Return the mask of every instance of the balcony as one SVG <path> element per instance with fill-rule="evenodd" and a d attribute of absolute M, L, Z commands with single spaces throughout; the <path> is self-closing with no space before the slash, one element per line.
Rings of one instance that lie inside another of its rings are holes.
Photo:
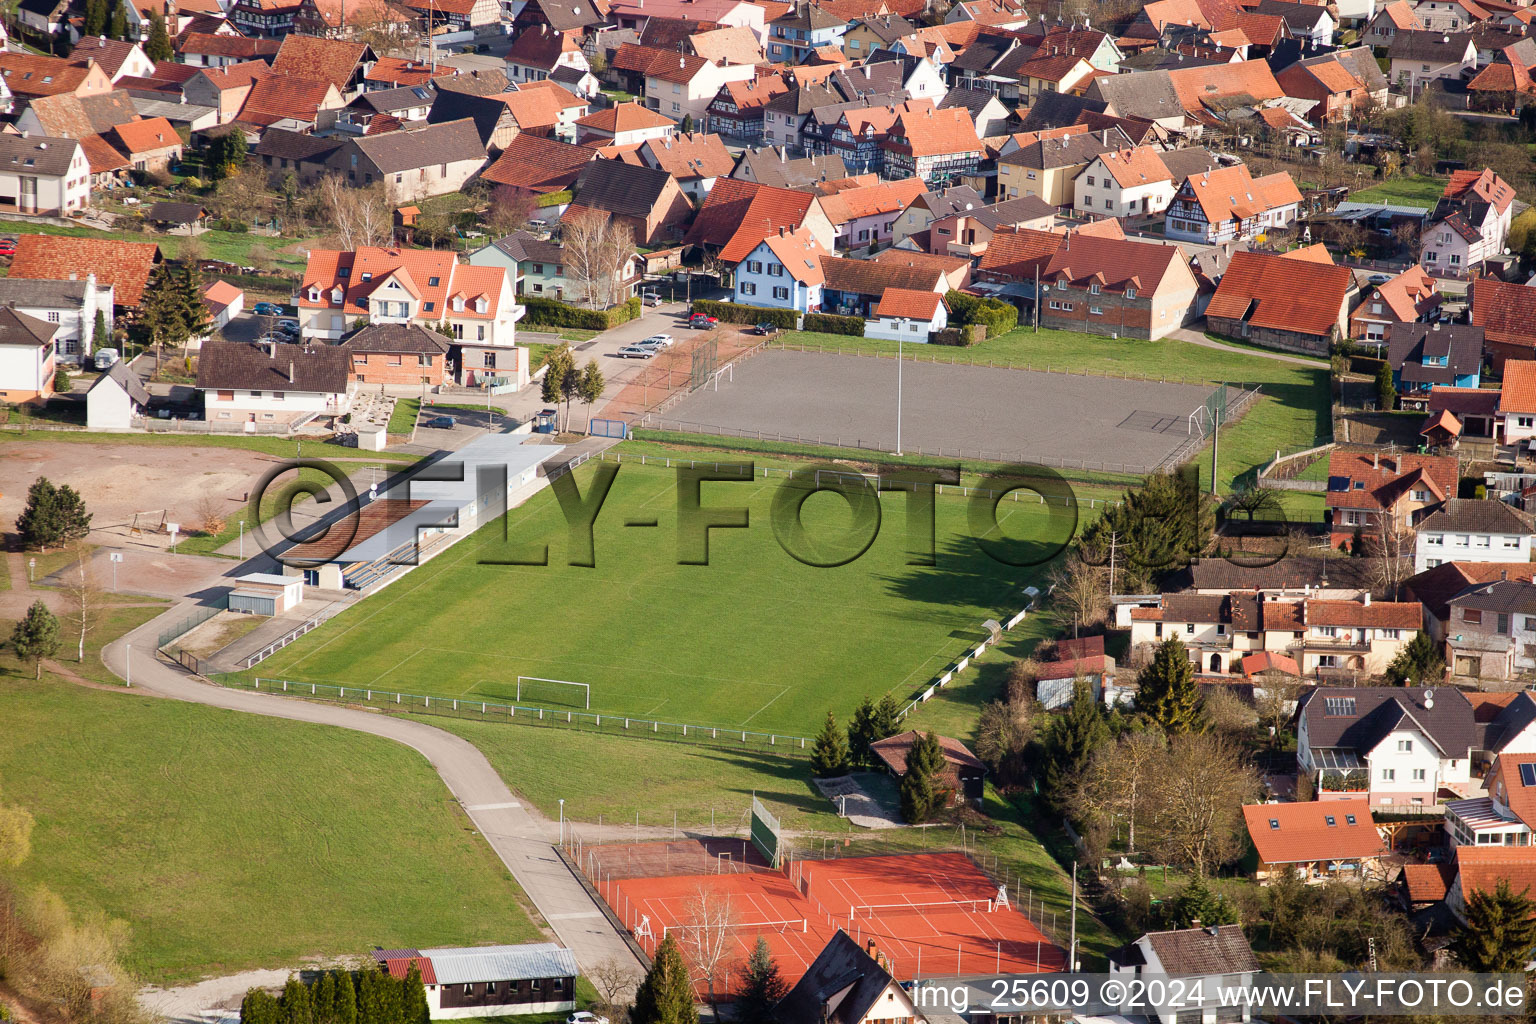
<path fill-rule="evenodd" d="M 1358 640 L 1351 637 L 1318 637 L 1308 636 L 1299 645 L 1303 651 L 1365 653 L 1371 651 L 1372 647 L 1370 640 Z"/>

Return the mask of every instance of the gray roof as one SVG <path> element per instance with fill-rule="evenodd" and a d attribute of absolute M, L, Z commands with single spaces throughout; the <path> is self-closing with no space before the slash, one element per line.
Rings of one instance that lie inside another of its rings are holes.
<path fill-rule="evenodd" d="M 126 360 L 118 360 L 88 389 L 92 392 L 109 380 L 115 382 L 128 396 L 133 403 L 142 407 L 149 405 L 150 395 L 137 374 L 130 370 Z"/>
<path fill-rule="evenodd" d="M 58 325 L 18 312 L 13 307 L 0 307 L 0 345 L 12 345 L 39 346 L 47 344 L 58 330 Z"/>
<path fill-rule="evenodd" d="M 444 336 L 415 323 L 381 323 L 370 325 L 356 332 L 341 346 L 349 350 L 382 353 L 446 354 L 449 348 L 449 341 Z"/>
<path fill-rule="evenodd" d="M 20 173 L 36 173 L 59 176 L 67 175 L 71 161 L 79 145 L 74 139 L 4 134 L 0 137 L 0 169 Z"/>
<path fill-rule="evenodd" d="M 1241 565 L 1226 558 L 1203 558 L 1193 560 L 1187 569 L 1175 576 L 1180 585 L 1196 590 L 1250 591 L 1259 590 L 1300 590 L 1308 585 L 1320 589 L 1326 582 L 1330 587 L 1369 588 L 1371 567 L 1359 559 L 1288 556 L 1268 566 Z"/>
<path fill-rule="evenodd" d="M 147 219 L 154 222 L 177 224 L 193 224 L 205 215 L 207 211 L 200 204 L 175 202 L 157 202 L 151 206 L 147 214 Z"/>
<path fill-rule="evenodd" d="M 841 158 L 833 154 L 790 159 L 783 148 L 771 148 L 764 150 L 750 150 L 744 152 L 731 177 L 748 180 L 749 174 L 742 169 L 750 171 L 750 179 L 764 185 L 782 188 L 793 188 L 821 181 L 838 179 L 846 176 L 847 172 Z"/>
<path fill-rule="evenodd" d="M 838 1024 L 852 1024 L 863 1020 L 874 1003 L 892 982 L 893 978 L 844 931 L 839 929 L 795 985 L 775 1007 L 775 1017 L 786 1024 L 799 1024 L 829 1020 Z M 841 999 L 830 1017 L 826 1013 L 827 1004 L 841 993 Z"/>
<path fill-rule="evenodd" d="M 1395 59 L 1420 60 L 1445 64 L 1458 63 L 1462 61 L 1472 40 L 1468 33 L 1451 34 L 1435 31 L 1399 30 L 1394 36 L 1388 48 L 1388 57 Z"/>
<path fill-rule="evenodd" d="M 978 114 L 990 103 L 996 100 L 995 95 L 984 90 L 965 88 L 952 88 L 945 95 L 938 105 L 939 109 L 962 107 L 970 112 L 974 117 Z"/>
<path fill-rule="evenodd" d="M 1085 99 L 1102 101 L 1109 110 L 1120 116 L 1134 116 L 1152 120 L 1183 116 L 1185 110 L 1168 71 L 1161 70 L 1096 78 L 1086 90 Z M 1027 119 L 1025 129 L 1030 130 Z"/>
<path fill-rule="evenodd" d="M 86 280 L 82 277 L 76 280 L 61 280 L 0 278 L 0 305 L 14 304 L 30 308 L 82 308 L 85 301 Z"/>
<path fill-rule="evenodd" d="M 969 210 L 974 211 L 979 210 L 987 205 L 987 201 L 969 185 L 961 185 L 923 193 L 914 202 L 921 201 L 935 219 L 943 218 Z"/>
<path fill-rule="evenodd" d="M 628 164 L 618 160 L 600 159 L 587 164 L 582 168 L 574 187 L 575 202 L 583 206 L 623 216 L 648 217 L 672 176 L 664 170 Z"/>
<path fill-rule="evenodd" d="M 559 263 L 563 262 L 563 248 L 561 244 L 550 240 L 541 239 L 525 231 L 517 231 L 494 241 L 491 245 L 518 262 L 529 261 Z"/>
<path fill-rule="evenodd" d="M 1499 752 L 1506 741 L 1515 739 L 1529 724 L 1536 720 L 1536 697 L 1529 691 L 1523 691 L 1501 710 L 1492 722 L 1487 723 L 1486 735 L 1482 744 L 1482 749 Z"/>
<path fill-rule="evenodd" d="M 1055 208 L 1037 196 L 1029 195 L 1001 202 L 972 211 L 972 215 L 976 221 L 994 230 L 999 227 L 1013 225 L 1054 216 Z"/>
<path fill-rule="evenodd" d="M 1218 163 L 1213 155 L 1202 146 L 1157 153 L 1158 157 L 1171 174 L 1173 183 L 1177 186 L 1190 176 L 1216 168 Z"/>
<path fill-rule="evenodd" d="M 499 95 L 483 94 L 444 88 L 434 97 L 426 119 L 433 124 L 447 123 L 468 118 L 473 121 L 483 145 L 488 145 L 498 126 L 503 122 L 516 125 L 515 119 Z"/>
<path fill-rule="evenodd" d="M 424 105 L 432 106 L 434 99 L 434 90 L 429 86 L 406 86 L 389 89 L 368 91 L 361 94 L 348 105 L 349 107 L 370 109 L 376 112 L 390 113 Z"/>
<path fill-rule="evenodd" d="M 422 949 L 421 955 L 430 959 L 438 982 L 443 985 L 493 981 L 523 980 L 577 976 L 580 972 L 572 952 L 553 943 L 529 943 L 531 944 L 452 948 Z"/>
<path fill-rule="evenodd" d="M 1310 29 L 1316 26 L 1321 19 L 1327 12 L 1324 7 L 1283 0 L 1262 0 L 1256 9 L 1257 13 L 1281 16 L 1293 31 L 1300 28 Z"/>
<path fill-rule="evenodd" d="M 131 96 L 132 106 L 144 118 L 164 117 L 173 122 L 191 123 L 217 113 L 216 107 L 138 96 Z"/>
<path fill-rule="evenodd" d="M 1529 518 L 1509 505 L 1496 499 L 1450 499 L 1419 524 L 1419 531 L 1438 530 L 1457 532 L 1524 535 L 1536 534 Z"/>
<path fill-rule="evenodd" d="M 1452 599 L 1450 603 L 1451 607 L 1462 607 L 1498 613 L 1509 613 L 1536 614 L 1536 585 L 1521 580 L 1497 580 L 1487 583 L 1473 585 Z"/>
<path fill-rule="evenodd" d="M 1305 717 L 1309 744 L 1313 748 L 1345 748 L 1362 752 L 1369 751 L 1406 718 L 1411 718 L 1449 757 L 1466 757 L 1480 736 L 1471 705 L 1463 694 L 1450 687 L 1429 688 L 1375 687 L 1320 688 L 1303 697 L 1300 714 Z M 1327 697 L 1353 699 L 1353 713 L 1328 713 Z M 1425 706 L 1426 695 L 1431 695 L 1431 706 Z"/>
<path fill-rule="evenodd" d="M 1240 926 L 1236 925 L 1215 926 L 1146 933 L 1143 939 L 1154 951 L 1166 973 L 1177 975 L 1200 975 L 1233 974 L 1259 971 L 1259 964 Z"/>
<path fill-rule="evenodd" d="M 433 165 L 469 160 L 485 160 L 486 150 L 473 120 L 466 119 L 396 131 L 352 140 L 349 144 L 362 151 L 382 173 L 391 173 Z"/>
<path fill-rule="evenodd" d="M 1400 370 L 1402 380 L 1411 384 L 1438 385 L 1453 385 L 1458 376 L 1477 373 L 1481 363 L 1485 332 L 1484 327 L 1464 324 L 1428 324 L 1416 322 L 1393 322 L 1387 328 L 1388 360 L 1393 367 Z M 1444 366 L 1424 365 L 1423 358 L 1437 356 L 1447 359 Z"/>
<path fill-rule="evenodd" d="M 319 137 L 307 133 L 269 126 L 253 149 L 256 155 L 274 157 L 296 161 L 322 162 L 343 145 L 346 140 L 338 137 Z"/>
<path fill-rule="evenodd" d="M 1047 138 L 1023 147 L 999 159 L 998 163 L 1041 169 L 1069 167 L 1085 164 L 1100 154 L 1124 147 L 1128 141 L 1123 133 L 1116 129 L 1103 132 L 1090 132 L 1062 138 Z"/>

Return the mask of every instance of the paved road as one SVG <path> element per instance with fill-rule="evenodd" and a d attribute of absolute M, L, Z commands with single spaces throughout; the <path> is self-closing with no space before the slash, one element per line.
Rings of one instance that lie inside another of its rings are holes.
<path fill-rule="evenodd" d="M 103 661 L 117 675 L 128 679 L 128 647 L 132 647 L 131 686 L 150 694 L 248 713 L 347 728 L 401 742 L 425 756 L 562 943 L 572 949 L 585 971 L 611 959 L 627 965 L 639 979 L 641 964 L 554 850 L 559 827 L 513 794 L 476 746 L 458 737 L 425 724 L 360 710 L 318 704 L 265 694 L 232 690 L 197 681 L 151 656 L 158 632 L 167 623 L 188 613 L 194 605 L 188 601 L 104 648 Z"/>
<path fill-rule="evenodd" d="M 1229 345 L 1212 340 L 1197 330 L 1181 328 L 1172 332 L 1169 337 L 1188 342 L 1206 348 L 1243 355 L 1250 355 L 1314 369 L 1327 369 L 1327 363 L 1319 358 L 1308 358 L 1254 348 Z"/>

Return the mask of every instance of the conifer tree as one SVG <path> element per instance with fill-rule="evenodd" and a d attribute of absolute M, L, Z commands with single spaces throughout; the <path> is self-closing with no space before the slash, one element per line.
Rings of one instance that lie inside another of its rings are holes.
<path fill-rule="evenodd" d="M 270 993 L 260 989 L 253 988 L 248 990 L 242 1001 L 240 1014 L 241 1024 L 278 1024 L 278 1003 Z"/>
<path fill-rule="evenodd" d="M 173 60 L 175 54 L 163 13 L 156 9 L 151 14 L 150 30 L 144 49 L 145 55 L 152 61 L 156 63 Z"/>
<path fill-rule="evenodd" d="M 314 1024 L 309 990 L 296 975 L 290 975 L 279 1001 L 279 1024 Z"/>
<path fill-rule="evenodd" d="M 827 712 L 824 726 L 813 747 L 812 762 L 813 772 L 819 777 L 825 778 L 845 775 L 849 767 L 849 749 L 844 732 L 838 728 L 833 712 Z"/>
<path fill-rule="evenodd" d="M 15 624 L 11 636 L 11 644 L 21 661 L 34 661 L 36 679 L 40 679 L 42 660 L 56 656 L 62 644 L 58 620 L 42 601 L 38 600 L 31 605 L 24 616 Z"/>
<path fill-rule="evenodd" d="M 1453 930 L 1449 948 L 1460 964 L 1468 970 L 1477 973 L 1523 973 L 1536 947 L 1536 921 L 1531 917 L 1535 907 L 1527 895 L 1529 888 L 1515 894 L 1508 879 L 1500 879 L 1494 893 L 1476 889 L 1466 899 L 1466 924 Z"/>
<path fill-rule="evenodd" d="M 352 974 L 348 971 L 339 970 L 332 973 L 335 980 L 335 993 L 334 1002 L 335 1024 L 357 1024 L 358 1012 L 356 987 L 353 982 Z"/>
<path fill-rule="evenodd" d="M 736 1024 L 777 1024 L 773 1010 L 785 993 L 785 984 L 779 973 L 766 939 L 759 936 L 747 962 L 745 981 L 733 1005 Z"/>
<path fill-rule="evenodd" d="M 86 510 L 81 495 L 68 485 L 54 485 L 47 477 L 39 477 L 29 488 L 25 507 L 15 524 L 24 548 L 44 550 L 61 547 L 71 541 L 82 539 L 89 533 L 91 516 Z"/>
<path fill-rule="evenodd" d="M 630 1024 L 698 1024 L 699 1018 L 694 1002 L 693 988 L 680 951 L 673 936 L 668 934 L 658 946 L 652 966 L 636 992 L 635 1004 L 630 1015 Z"/>
<path fill-rule="evenodd" d="M 880 737 L 874 735 L 876 724 L 876 707 L 867 694 L 855 710 L 847 729 L 849 751 L 851 762 L 857 766 L 868 766 L 874 758 L 869 745 Z"/>
<path fill-rule="evenodd" d="M 1201 719 L 1199 708 L 1199 692 L 1195 680 L 1195 670 L 1183 643 L 1177 636 L 1170 636 L 1157 647 L 1153 659 L 1138 675 L 1139 691 L 1136 700 L 1136 707 L 1172 735 L 1199 730 Z"/>
<path fill-rule="evenodd" d="M 1047 798 L 1057 810 L 1064 810 L 1069 792 L 1080 777 L 1095 749 L 1108 738 L 1108 730 L 1102 713 L 1086 681 L 1074 680 L 1073 700 L 1066 713 L 1051 720 L 1046 742 L 1045 786 Z"/>
<path fill-rule="evenodd" d="M 946 764 L 942 748 L 935 733 L 930 732 L 916 736 L 908 751 L 905 763 L 906 770 L 900 786 L 900 800 L 903 817 L 910 823 L 917 823 L 928 819 L 938 807 L 940 800 L 939 784 Z"/>
<path fill-rule="evenodd" d="M 402 1009 L 402 1024 L 430 1024 L 430 1010 L 419 967 L 413 962 L 401 987 Z"/>
<path fill-rule="evenodd" d="M 335 1024 L 335 1007 L 336 989 L 334 976 L 329 972 L 324 972 L 312 985 L 310 994 L 313 1024 Z"/>

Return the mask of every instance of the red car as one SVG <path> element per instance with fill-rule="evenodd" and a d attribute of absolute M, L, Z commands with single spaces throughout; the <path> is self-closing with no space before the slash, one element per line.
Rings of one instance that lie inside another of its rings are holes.
<path fill-rule="evenodd" d="M 718 326 L 720 320 L 715 317 L 702 314 L 693 314 L 689 320 L 689 326 L 694 329 L 712 329 Z"/>
<path fill-rule="evenodd" d="M 13 238 L 0 238 L 0 256 L 13 256 L 16 251 L 16 240 Z"/>

